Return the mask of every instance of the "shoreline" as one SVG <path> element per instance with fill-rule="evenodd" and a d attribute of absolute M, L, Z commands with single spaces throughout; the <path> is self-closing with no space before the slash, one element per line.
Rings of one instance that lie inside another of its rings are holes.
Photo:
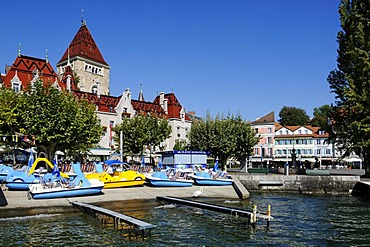
<path fill-rule="evenodd" d="M 90 196 L 52 199 L 28 199 L 28 191 L 14 191 L 4 190 L 5 185 L 2 185 L 1 188 L 8 205 L 0 207 L 0 218 L 4 215 L 12 215 L 10 216 L 24 215 L 27 211 L 27 215 L 47 213 L 53 212 L 54 213 L 70 211 L 75 211 L 74 207 L 69 203 L 73 201 L 80 201 L 85 203 L 98 204 L 102 204 L 112 202 L 122 202 L 130 200 L 151 199 L 156 200 L 156 196 L 170 196 L 186 198 L 192 198 L 193 193 L 203 187 L 203 194 L 199 197 L 210 198 L 218 198 L 235 199 L 239 200 L 239 198 L 233 187 L 234 186 L 203 186 L 181 187 L 153 187 L 145 186 L 108 189 L 103 189 L 102 194 Z"/>
<path fill-rule="evenodd" d="M 193 193 L 203 187 L 203 192 L 200 197 L 207 198 L 238 200 L 242 201 L 237 192 L 233 186 L 199 186 L 195 185 L 191 187 L 152 187 L 147 185 L 136 187 L 131 187 L 108 189 L 103 189 L 101 194 L 90 196 L 52 199 L 28 199 L 28 191 L 9 191 L 5 185 L 1 183 L 2 194 L 6 201 L 7 206 L 0 206 L 0 217 L 9 216 L 30 215 L 48 213 L 75 212 L 76 210 L 69 202 L 78 201 L 99 205 L 103 205 L 107 203 L 122 202 L 133 200 L 156 200 L 156 196 L 170 196 L 184 198 L 192 198 Z M 300 175 L 260 174 L 232 173 L 248 191 L 258 193 L 274 192 L 291 193 L 318 194 L 325 194 L 332 195 L 345 194 L 349 195 L 354 186 L 357 182 L 361 181 L 360 176 L 312 176 Z"/>

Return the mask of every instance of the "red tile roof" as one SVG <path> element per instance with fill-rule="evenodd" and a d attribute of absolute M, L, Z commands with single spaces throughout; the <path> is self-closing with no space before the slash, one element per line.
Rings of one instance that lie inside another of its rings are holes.
<path fill-rule="evenodd" d="M 166 115 L 164 111 L 160 105 L 154 102 L 153 103 L 136 100 L 131 100 L 131 103 L 138 115 L 147 115 L 149 112 L 151 116 L 163 117 L 167 117 L 164 115 Z"/>
<path fill-rule="evenodd" d="M 80 99 L 85 99 L 94 104 L 98 107 L 98 111 L 105 112 L 109 112 L 116 113 L 115 108 L 118 104 L 122 96 L 117 97 L 111 96 L 102 95 L 101 94 L 99 98 L 96 94 L 86 92 L 78 91 L 74 91 L 74 94 Z M 162 117 L 166 117 L 166 115 L 162 108 L 159 104 L 152 103 L 135 100 L 131 100 L 131 104 L 138 115 L 148 115 L 148 112 L 151 116 Z"/>
<path fill-rule="evenodd" d="M 116 113 L 115 108 L 120 100 L 121 96 L 117 97 L 104 95 L 100 95 L 100 97 L 98 97 L 98 95 L 91 93 L 79 91 L 73 91 L 74 94 L 80 99 L 85 99 L 94 104 L 98 107 L 98 111 L 105 112 L 109 112 Z"/>
<path fill-rule="evenodd" d="M 44 59 L 37 58 L 28 56 L 20 55 L 15 60 L 10 68 L 10 69 L 3 79 L 4 86 L 10 89 L 11 85 L 11 81 L 14 77 L 16 73 L 18 77 L 22 82 L 22 90 L 27 89 L 31 82 L 34 77 L 34 72 L 38 71 L 39 76 L 42 81 L 47 84 L 53 84 L 56 80 L 59 84 L 59 80 L 50 63 Z"/>
<path fill-rule="evenodd" d="M 85 58 L 99 63 L 108 66 L 103 57 L 91 34 L 86 25 L 87 24 L 82 24 L 69 46 L 66 50 L 64 54 L 58 64 L 62 62 L 67 60 L 68 54 L 68 50 L 69 48 L 70 57 L 73 58 L 77 56 Z"/>
<path fill-rule="evenodd" d="M 285 128 L 289 130 L 294 131 L 302 127 L 306 128 L 312 131 L 312 134 L 294 134 L 294 138 L 295 137 L 299 138 L 300 137 L 309 137 L 324 138 L 328 138 L 329 136 L 329 134 L 325 132 L 321 133 L 320 132 L 320 127 L 314 127 L 310 125 L 300 126 L 284 126 L 278 125 L 280 126 L 276 128 L 276 132 L 285 127 Z M 283 134 L 285 135 L 275 135 L 274 139 L 279 138 L 283 138 L 292 137 L 293 135 L 289 135 Z"/>
<path fill-rule="evenodd" d="M 180 103 L 174 93 L 168 93 L 170 94 L 165 94 L 164 97 L 168 100 L 167 103 L 167 107 L 168 111 L 167 118 L 181 118 L 180 114 L 182 107 Z M 158 96 L 154 99 L 153 103 L 160 105 L 160 96 Z M 185 118 L 186 120 L 190 120 L 189 116 L 185 112 Z"/>

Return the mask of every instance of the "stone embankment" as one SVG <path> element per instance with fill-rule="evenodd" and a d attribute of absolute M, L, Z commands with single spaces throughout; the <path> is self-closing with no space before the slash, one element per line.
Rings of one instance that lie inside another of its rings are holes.
<path fill-rule="evenodd" d="M 318 176 L 296 175 L 290 175 L 270 174 L 266 175 L 262 174 L 258 174 L 236 173 L 235 175 L 246 188 L 249 191 L 270 191 L 293 192 L 306 193 L 329 194 L 349 194 L 359 180 L 360 182 L 360 176 Z"/>

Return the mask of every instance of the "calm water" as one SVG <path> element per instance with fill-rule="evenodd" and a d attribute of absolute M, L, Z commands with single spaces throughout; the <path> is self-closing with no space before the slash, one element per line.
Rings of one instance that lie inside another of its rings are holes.
<path fill-rule="evenodd" d="M 254 203 L 258 206 L 258 210 L 266 211 L 268 203 L 272 208 L 272 214 L 275 218 L 271 223 L 270 231 L 266 231 L 266 222 L 258 221 L 256 229 L 249 228 L 245 223 L 245 219 L 189 207 L 172 205 L 154 201 L 134 201 L 122 203 L 111 203 L 105 207 L 130 215 L 156 225 L 152 231 L 150 237 L 141 238 L 129 237 L 127 230 L 114 230 L 112 226 L 106 225 L 104 226 L 89 216 L 81 213 L 55 214 L 0 219 L 1 230 L 0 239 L 0 246 L 135 246 L 297 246 L 370 246 L 370 200 L 347 196 L 317 196 L 293 194 L 271 193 L 253 194 L 250 200 L 244 202 L 223 200 L 211 201 L 204 201 L 229 206 L 250 209 Z"/>

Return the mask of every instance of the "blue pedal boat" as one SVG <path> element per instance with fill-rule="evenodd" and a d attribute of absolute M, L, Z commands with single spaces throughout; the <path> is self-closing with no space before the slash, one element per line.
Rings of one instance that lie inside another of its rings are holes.
<path fill-rule="evenodd" d="M 232 185 L 233 181 L 227 174 L 228 173 L 217 173 L 214 175 L 211 174 L 203 171 L 204 172 L 198 172 L 194 175 L 192 175 L 193 180 L 194 178 L 194 183 L 197 185 L 219 186 L 223 186 Z"/>
<path fill-rule="evenodd" d="M 154 172 L 156 173 L 146 175 L 146 180 L 151 186 L 160 187 L 190 187 L 192 186 L 194 181 L 192 179 L 188 179 L 186 174 L 185 172 L 185 176 L 178 176 L 182 173 L 181 172 L 177 172 L 174 176 L 170 177 L 169 178 L 165 172 Z"/>

